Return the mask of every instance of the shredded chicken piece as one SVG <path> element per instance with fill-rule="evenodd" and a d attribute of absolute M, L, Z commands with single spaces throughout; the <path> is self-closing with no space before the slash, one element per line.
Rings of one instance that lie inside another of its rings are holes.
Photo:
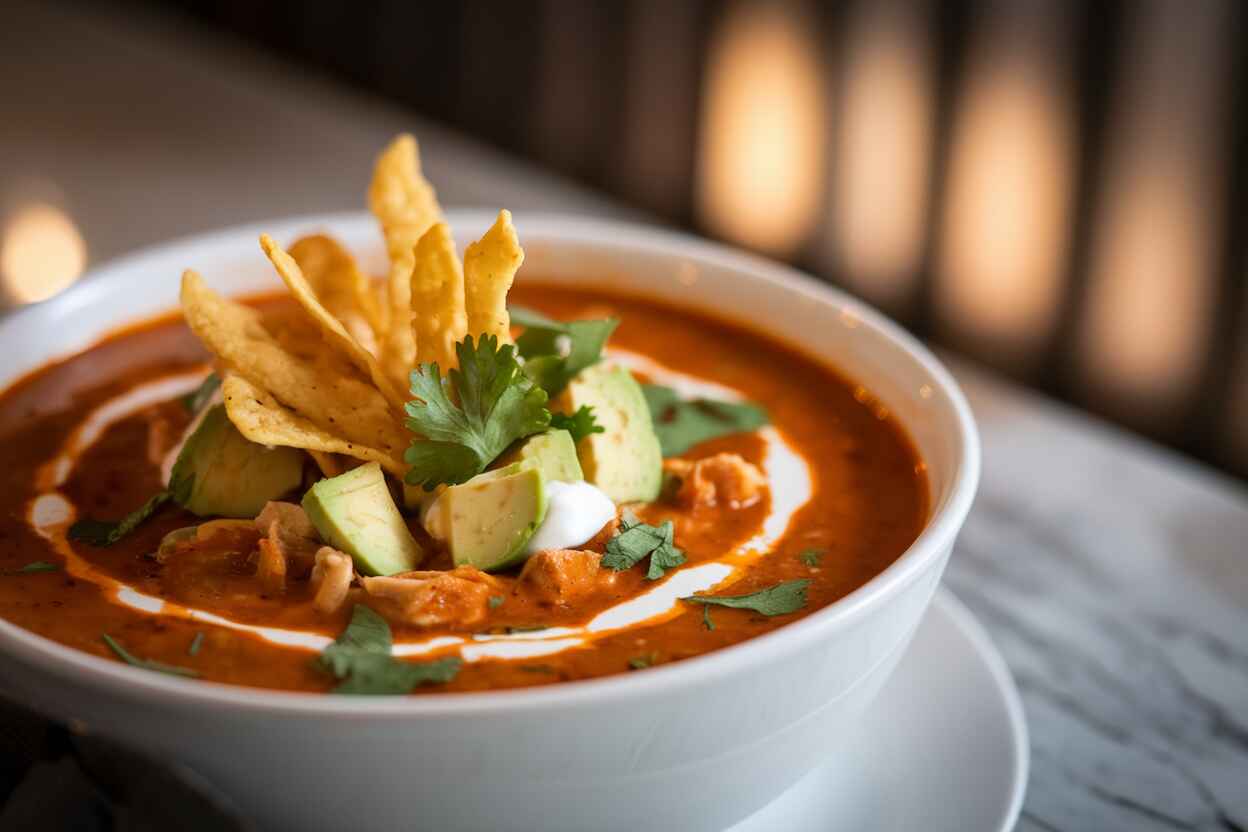
<path fill-rule="evenodd" d="M 307 575 L 322 544 L 315 528 L 301 507 L 292 503 L 271 501 L 267 503 L 255 521 L 256 528 L 277 548 L 279 553 L 286 561 L 291 572 L 298 575 Z"/>
<path fill-rule="evenodd" d="M 766 477 L 758 467 L 735 453 L 723 452 L 695 461 L 673 459 L 664 461 L 664 470 L 677 478 L 680 482 L 675 495 L 678 502 L 692 507 L 713 506 L 722 502 L 733 508 L 740 508 L 751 504 L 759 498 L 767 484 Z"/>
<path fill-rule="evenodd" d="M 284 593 L 287 573 L 287 560 L 278 546 L 269 538 L 262 538 L 258 543 L 259 555 L 256 576 L 266 591 L 275 594 Z"/>
<path fill-rule="evenodd" d="M 311 576 L 311 583 L 315 591 L 313 602 L 314 608 L 323 613 L 330 614 L 339 609 L 346 600 L 353 577 L 353 561 L 351 557 L 331 547 L 323 546 L 316 552 L 314 565 Z"/>
<path fill-rule="evenodd" d="M 365 590 L 371 597 L 385 602 L 381 611 L 399 622 L 425 627 L 451 624 L 469 626 L 486 618 L 489 596 L 501 585 L 498 580 L 472 567 L 461 566 L 449 571 L 415 571 L 384 577 L 366 577 L 361 580 Z"/>
<path fill-rule="evenodd" d="M 601 568 L 600 563 L 602 556 L 599 552 L 585 550 L 555 549 L 539 551 L 529 558 L 521 572 L 519 579 L 520 583 L 529 587 L 540 600 L 553 604 L 566 604 L 610 587 L 616 582 L 616 574 L 613 570 Z"/>

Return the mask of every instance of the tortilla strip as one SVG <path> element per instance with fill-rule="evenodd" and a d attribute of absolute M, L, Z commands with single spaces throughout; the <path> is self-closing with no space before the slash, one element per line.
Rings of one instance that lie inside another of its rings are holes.
<path fill-rule="evenodd" d="M 289 249 L 289 254 L 296 261 L 318 298 L 329 311 L 342 322 L 347 331 L 366 349 L 376 355 L 379 340 L 385 329 L 372 280 L 360 271 L 352 255 L 338 241 L 326 235 L 317 234 L 300 238 Z"/>
<path fill-rule="evenodd" d="M 405 386 L 406 376 L 415 364 L 417 350 L 412 324 L 410 287 L 415 247 L 420 238 L 442 215 L 434 189 L 422 175 L 416 140 L 409 133 L 396 138 L 378 157 L 368 192 L 369 207 L 381 224 L 390 260 L 387 288 L 388 314 L 387 328 L 381 349 L 381 364 L 393 380 Z"/>
<path fill-rule="evenodd" d="M 479 337 L 485 333 L 497 336 L 500 344 L 511 343 L 509 315 L 506 306 L 506 296 L 525 257 L 508 210 L 500 211 L 495 223 L 479 241 L 468 246 L 464 258 L 464 268 L 468 333 Z"/>
<path fill-rule="evenodd" d="M 464 338 L 467 331 L 467 320 L 464 307 L 464 276 L 448 226 L 440 222 L 434 224 L 421 238 L 415 249 L 415 265 L 412 273 L 411 300 L 419 363 L 437 362 L 443 372 L 457 366 L 455 344 Z"/>
<path fill-rule="evenodd" d="M 402 417 L 376 388 L 356 371 L 348 373 L 330 373 L 317 363 L 300 359 L 285 349 L 264 327 L 256 310 L 226 299 L 206 287 L 198 274 L 188 269 L 182 277 L 181 302 L 186 321 L 196 335 L 223 363 L 326 432 L 355 444 L 373 448 L 400 460 L 409 438 L 402 426 Z"/>
<path fill-rule="evenodd" d="M 272 396 L 236 372 L 225 371 L 222 389 L 227 414 L 230 420 L 245 438 L 260 444 L 300 448 L 311 452 L 320 465 L 320 454 L 340 454 L 367 462 L 378 462 L 383 468 L 401 479 L 407 470 L 400 453 L 396 456 L 336 437 L 281 404 Z"/>
<path fill-rule="evenodd" d="M 402 410 L 406 399 L 382 371 L 376 359 L 349 334 L 343 324 L 322 305 L 294 258 L 277 245 L 266 233 L 260 236 L 261 246 L 297 302 L 320 327 L 325 340 L 348 358 L 359 370 L 368 375 L 375 385 L 397 410 Z"/>

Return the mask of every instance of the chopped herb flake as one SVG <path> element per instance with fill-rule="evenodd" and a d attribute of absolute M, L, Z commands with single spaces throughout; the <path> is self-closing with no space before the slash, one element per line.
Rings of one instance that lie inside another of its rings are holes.
<path fill-rule="evenodd" d="M 650 561 L 646 579 L 651 580 L 661 579 L 667 570 L 683 564 L 685 560 L 684 552 L 673 544 L 674 526 L 670 519 L 657 526 L 648 525 L 627 514 L 621 521 L 620 532 L 607 542 L 605 552 L 600 562 L 602 566 L 617 571 L 623 571 L 633 567 L 649 555 Z"/>
<path fill-rule="evenodd" d="M 188 648 L 188 654 L 193 657 L 197 655 L 201 650 L 205 640 L 205 634 L 202 632 L 197 632 L 193 638 Z"/>
<path fill-rule="evenodd" d="M 102 633 L 101 639 L 117 657 L 129 665 L 156 672 L 189 678 L 195 678 L 199 676 L 198 672 L 192 669 L 139 658 L 131 654 L 110 636 Z"/>
<path fill-rule="evenodd" d="M 88 519 L 81 520 L 73 524 L 68 531 L 68 537 L 72 540 L 86 543 L 93 546 L 104 547 L 113 545 L 135 530 L 140 525 L 156 513 L 165 503 L 174 498 L 173 492 L 165 490 L 152 496 L 148 501 L 119 521 L 113 522 Z"/>
<path fill-rule="evenodd" d="M 332 692 L 353 695 L 382 695 L 407 694 L 421 684 L 441 684 L 452 681 L 463 662 L 455 656 L 422 663 L 407 662 L 395 659 L 391 654 L 392 638 L 389 626 L 382 617 L 366 606 L 356 604 L 349 626 L 319 657 L 318 665 L 342 682 Z"/>
<path fill-rule="evenodd" d="M 514 345 L 499 345 L 497 337 L 484 334 L 475 345 L 471 335 L 456 345 L 459 368 L 451 370 L 444 379 L 436 363 L 421 365 L 409 375 L 413 400 L 407 403 L 407 427 L 419 436 L 406 451 L 405 460 L 411 466 L 405 481 L 431 492 L 440 484 L 461 484 L 480 472 L 516 440 L 546 430 L 552 417 L 546 408 L 547 394 L 524 374 L 517 359 Z"/>
<path fill-rule="evenodd" d="M 822 558 L 826 554 L 826 550 L 818 549 L 806 549 L 798 555 L 799 560 L 808 567 L 815 568 L 819 566 Z"/>
<path fill-rule="evenodd" d="M 535 632 L 547 629 L 546 625 L 519 625 L 515 626 L 509 626 L 505 629 L 508 634 L 514 634 Z"/>
<path fill-rule="evenodd" d="M 703 624 L 706 630 L 711 631 L 715 630 L 715 626 L 711 616 L 711 611 L 712 605 L 708 604 L 703 604 Z"/>
<path fill-rule="evenodd" d="M 574 443 L 578 443 L 583 439 L 592 434 L 605 432 L 604 428 L 597 423 L 591 406 L 581 406 L 576 412 L 570 415 L 561 413 L 552 413 L 551 428 L 567 430 L 570 434 Z"/>
<path fill-rule="evenodd" d="M 766 616 L 776 616 L 795 612 L 805 606 L 807 599 L 807 589 L 810 583 L 810 579 L 800 579 L 781 583 L 747 595 L 729 596 L 694 595 L 681 598 L 684 602 L 751 610 Z"/>
<path fill-rule="evenodd" d="M 495 609 L 501 606 L 504 602 L 504 596 L 490 596 L 487 601 L 489 609 Z"/>
<path fill-rule="evenodd" d="M 524 372 L 551 396 L 558 394 L 577 373 L 601 360 L 605 344 L 620 321 L 614 318 L 560 322 L 532 310 L 513 306 L 510 310 L 511 323 L 525 327 L 525 331 L 515 340 L 519 353 L 525 359 Z"/>
<path fill-rule="evenodd" d="M 628 663 L 630 670 L 639 670 L 651 667 L 657 662 L 657 653 L 652 652 L 644 655 L 631 658 Z"/>
<path fill-rule="evenodd" d="M 60 567 L 55 564 L 44 561 L 38 561 L 29 563 L 18 569 L 12 571 L 8 573 L 13 575 L 42 573 L 59 571 Z"/>
<path fill-rule="evenodd" d="M 683 401 L 673 388 L 645 383 L 642 387 L 664 457 L 676 456 L 705 441 L 722 436 L 752 431 L 767 425 L 770 419 L 765 409 L 751 402 L 727 402 L 701 398 Z"/>

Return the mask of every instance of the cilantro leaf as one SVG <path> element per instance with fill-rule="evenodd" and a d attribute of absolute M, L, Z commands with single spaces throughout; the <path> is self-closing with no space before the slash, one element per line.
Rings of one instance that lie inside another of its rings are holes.
<path fill-rule="evenodd" d="M 683 401 L 672 388 L 647 383 L 642 387 L 664 457 L 675 456 L 704 441 L 722 436 L 755 430 L 768 424 L 769 418 L 765 408 L 750 402 L 727 402 L 701 398 Z"/>
<path fill-rule="evenodd" d="M 505 600 L 503 596 L 490 596 L 487 601 L 489 609 L 495 609 L 501 606 Z"/>
<path fill-rule="evenodd" d="M 798 555 L 799 560 L 805 565 L 812 568 L 818 567 L 822 559 L 826 554 L 826 550 L 810 548 L 803 551 Z"/>
<path fill-rule="evenodd" d="M 75 522 L 68 530 L 68 537 L 72 540 L 86 543 L 93 546 L 102 547 L 111 546 L 128 535 L 149 518 L 168 501 L 174 498 L 174 493 L 166 489 L 157 493 L 141 506 L 120 520 L 115 522 L 86 519 Z"/>
<path fill-rule="evenodd" d="M 712 632 L 715 628 L 711 615 L 712 605 L 708 604 L 703 604 L 703 624 L 705 629 Z"/>
<path fill-rule="evenodd" d="M 684 552 L 673 544 L 674 526 L 670 519 L 657 526 L 645 524 L 633 517 L 625 516 L 621 522 L 621 531 L 607 542 L 605 552 L 600 562 L 602 566 L 617 571 L 623 571 L 634 566 L 647 557 L 651 558 L 646 576 L 647 580 L 656 580 L 662 577 L 667 570 L 683 564 L 685 560 Z"/>
<path fill-rule="evenodd" d="M 221 378 L 215 373 L 210 373 L 195 390 L 181 397 L 180 401 L 187 411 L 193 414 L 198 414 L 214 396 L 221 386 Z"/>
<path fill-rule="evenodd" d="M 197 655 L 201 650 L 205 640 L 205 635 L 202 631 L 196 633 L 191 642 L 188 648 L 188 654 L 193 657 Z"/>
<path fill-rule="evenodd" d="M 450 657 L 423 663 L 415 663 L 398 660 L 391 655 L 392 643 L 391 630 L 385 619 L 366 606 L 357 604 L 353 609 L 351 620 L 346 630 L 322 652 L 318 660 L 320 667 L 342 681 L 332 692 L 351 695 L 407 694 L 420 684 L 439 684 L 452 681 L 462 665 L 460 658 Z"/>
<path fill-rule="evenodd" d="M 767 616 L 774 616 L 792 613 L 804 607 L 807 601 L 807 589 L 810 583 L 810 579 L 800 579 L 781 583 L 750 594 L 735 596 L 694 595 L 680 598 L 684 602 L 751 610 Z"/>
<path fill-rule="evenodd" d="M 101 634 L 102 640 L 117 657 L 129 665 L 152 671 L 190 678 L 197 678 L 200 674 L 193 669 L 167 664 L 161 662 L 139 658 L 130 653 L 110 636 L 106 634 Z"/>
<path fill-rule="evenodd" d="M 471 335 L 455 346 L 459 367 L 450 371 L 444 379 L 436 363 L 424 364 L 410 374 L 410 388 L 414 399 L 406 404 L 408 428 L 421 436 L 406 450 L 405 461 L 412 466 L 405 479 L 410 485 L 420 485 L 430 492 L 440 484 L 460 484 L 481 472 L 515 440 L 543 431 L 549 426 L 551 417 L 546 407 L 547 394 L 523 373 L 512 345 L 499 345 L 497 336 L 483 335 L 475 345 Z"/>
<path fill-rule="evenodd" d="M 509 309 L 512 323 L 526 328 L 516 342 L 519 353 L 525 360 L 525 372 L 552 397 L 560 392 L 577 373 L 601 360 L 605 344 L 620 322 L 615 318 L 561 322 L 520 306 Z"/>
<path fill-rule="evenodd" d="M 2 574 L 18 575 L 42 573 L 59 571 L 60 567 L 55 564 L 44 561 L 36 561 L 27 564 L 19 568 Z"/>
<path fill-rule="evenodd" d="M 582 405 L 574 414 L 552 413 L 551 428 L 567 430 L 570 434 L 574 443 L 578 443 L 584 438 L 592 434 L 605 432 L 604 428 L 596 422 L 592 406 Z"/>

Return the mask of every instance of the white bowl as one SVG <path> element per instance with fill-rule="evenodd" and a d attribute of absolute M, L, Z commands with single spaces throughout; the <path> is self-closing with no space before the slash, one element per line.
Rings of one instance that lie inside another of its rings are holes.
<path fill-rule="evenodd" d="M 763 331 L 865 383 L 906 426 L 926 463 L 932 495 L 931 515 L 919 538 L 896 562 L 857 591 L 800 621 L 728 649 L 646 672 L 524 690 L 408 697 L 355 698 L 265 691 L 161 676 L 73 650 L 0 620 L 0 680 L 18 697 L 47 714 L 193 765 L 267 828 L 309 830 L 426 828 L 444 830 L 720 829 L 769 802 L 831 751 L 894 668 L 932 596 L 976 489 L 980 464 L 978 436 L 968 406 L 950 375 L 924 347 L 887 319 L 833 289 L 779 265 L 692 238 L 648 228 L 568 217 L 520 215 L 517 222 L 527 254 L 524 273 L 559 282 L 611 286 L 708 311 Z M 335 215 L 281 221 L 192 238 L 117 261 L 63 295 L 0 321 L 0 387 L 50 359 L 78 351 L 118 325 L 175 307 L 181 269 L 194 266 L 215 287 L 234 293 L 279 286 L 256 243 L 262 229 L 283 240 L 311 230 L 331 229 L 379 272 L 384 255 L 372 219 L 362 215 Z M 493 214 L 452 211 L 449 218 L 461 244 L 486 229 Z"/>

